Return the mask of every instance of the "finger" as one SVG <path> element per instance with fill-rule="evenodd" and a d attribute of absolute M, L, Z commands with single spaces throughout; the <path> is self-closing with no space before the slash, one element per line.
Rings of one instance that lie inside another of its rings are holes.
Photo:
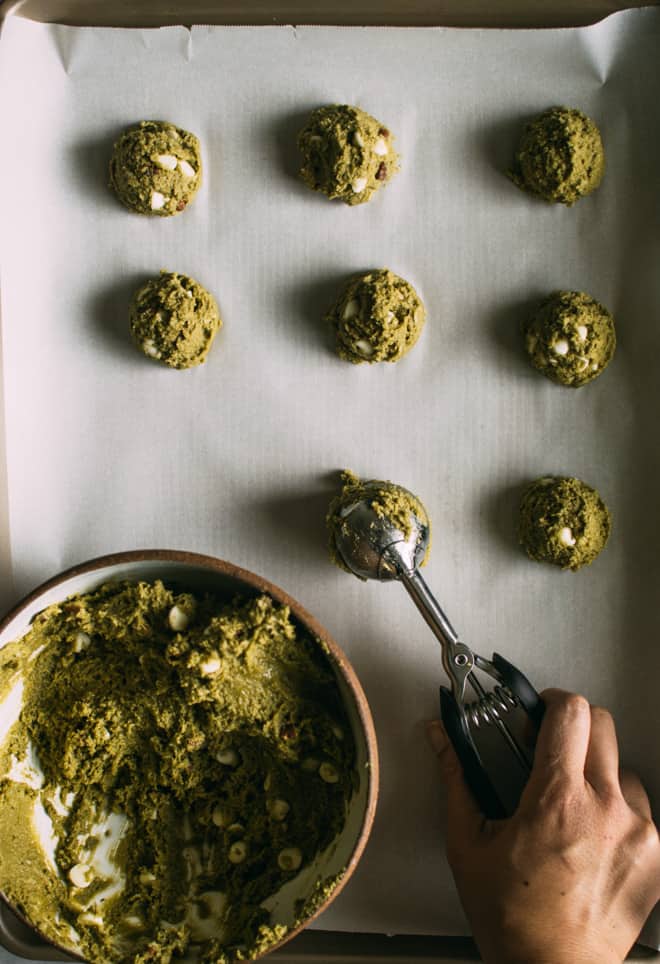
<path fill-rule="evenodd" d="M 473 832 L 483 825 L 484 817 L 465 782 L 461 764 L 440 720 L 432 720 L 427 725 L 427 734 L 432 747 L 438 757 L 447 791 L 447 817 L 449 833 Z"/>
<path fill-rule="evenodd" d="M 619 792 L 619 756 L 617 738 L 613 718 L 608 711 L 600 707 L 591 707 L 591 726 L 589 743 L 584 770 L 584 777 L 598 793 Z"/>
<path fill-rule="evenodd" d="M 590 705 L 584 697 L 559 690 L 546 690 L 542 695 L 546 708 L 537 741 L 533 766 L 528 786 L 530 793 L 538 792 L 545 786 L 559 778 L 575 784 L 584 782 L 584 769 L 588 750 L 591 725 Z"/>
<path fill-rule="evenodd" d="M 652 820 L 652 812 L 648 796 L 637 774 L 627 769 L 621 769 L 619 776 L 620 785 L 622 794 L 630 809 L 646 820 Z"/>

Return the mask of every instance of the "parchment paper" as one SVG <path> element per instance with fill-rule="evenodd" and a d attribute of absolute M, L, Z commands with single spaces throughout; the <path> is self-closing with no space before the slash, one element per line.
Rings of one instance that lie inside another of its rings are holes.
<path fill-rule="evenodd" d="M 2 343 L 13 586 L 5 589 L 6 603 L 69 564 L 110 551 L 144 546 L 183 548 L 215 554 L 265 575 L 299 598 L 345 647 L 368 693 L 380 742 L 383 790 L 373 837 L 353 881 L 318 923 L 326 929 L 457 935 L 466 929 L 440 843 L 444 801 L 435 759 L 426 744 L 421 721 L 435 715 L 442 672 L 438 646 L 399 585 L 362 584 L 328 564 L 323 517 L 341 467 L 404 484 L 420 496 L 434 521 L 434 547 L 425 575 L 465 640 L 484 655 L 500 650 L 541 688 L 551 684 L 583 692 L 617 716 L 623 761 L 639 770 L 660 809 L 659 459 L 657 437 L 660 280 L 660 115 L 658 111 L 660 10 L 623 13 L 589 29 L 508 32 L 446 29 L 220 28 L 125 30 L 49 27 L 9 18 L 0 41 Z M 396 133 L 402 171 L 369 205 L 351 209 L 314 194 L 296 179 L 295 135 L 310 108 L 331 102 L 360 104 Z M 168 119 L 197 133 L 204 149 L 204 186 L 191 208 L 172 220 L 141 218 L 124 210 L 105 187 L 110 147 L 121 129 L 143 118 Z M 429 321 L 418 346 L 396 366 L 351 366 L 335 357 L 320 318 L 350 274 L 383 265 L 411 280 L 426 302 Z M 607 149 L 607 172 L 600 190 L 569 210 L 521 194 L 505 177 L 523 121 L 552 104 L 576 105 L 598 120 Z M 544 473 L 577 475 L 598 488 L 614 513 L 612 543 L 591 568 L 573 575 L 530 562 L 515 544 L 515 518 L 521 485 Z M 609 307 L 618 322 L 618 355 L 602 378 L 578 391 L 558 388 L 527 367 L 518 326 L 536 299 L 557 288 L 586 290 Z M 136 285 L 161 268 L 189 273 L 216 294 L 226 323 L 206 365 L 189 373 L 166 370 L 139 355 L 127 337 L 126 306 Z M 646 938 L 660 945 L 657 925 Z"/>

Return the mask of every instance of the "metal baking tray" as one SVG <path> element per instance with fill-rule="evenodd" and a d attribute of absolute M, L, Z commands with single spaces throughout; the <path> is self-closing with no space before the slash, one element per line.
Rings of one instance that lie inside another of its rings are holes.
<path fill-rule="evenodd" d="M 349 25 L 538 28 L 579 26 L 594 23 L 619 10 L 658 4 L 660 0 L 474 0 L 409 0 L 404 4 L 391 0 L 290 0 L 283 2 L 261 0 L 137 0 L 0 0 L 0 21 L 10 12 L 37 21 L 83 26 L 152 27 L 180 24 L 318 24 Z M 280 964 L 394 964 L 472 962 L 481 960 L 475 945 L 470 938 L 337 933 L 310 929 L 267 958 Z M 43 941 L 7 907 L 0 903 L 0 964 L 9 964 L 15 957 L 35 961 L 66 961 L 71 959 Z M 660 953 L 636 945 L 626 960 L 634 961 L 660 961 Z M 0 510 L 0 544 L 7 540 L 5 506 Z"/>

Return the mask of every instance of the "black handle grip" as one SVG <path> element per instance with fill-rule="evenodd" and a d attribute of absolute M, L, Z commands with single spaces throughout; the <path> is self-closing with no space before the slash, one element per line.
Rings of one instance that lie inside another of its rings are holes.
<path fill-rule="evenodd" d="M 503 682 L 517 698 L 533 724 L 537 733 L 540 728 L 545 710 L 545 705 L 531 683 L 518 669 L 497 653 L 493 653 L 492 664 L 501 676 Z"/>
<path fill-rule="evenodd" d="M 462 765 L 466 781 L 478 805 L 488 819 L 501 819 L 509 815 L 499 796 L 485 768 L 473 739 L 462 707 L 458 706 L 450 690 L 445 687 L 440 687 L 440 702 L 441 716 L 445 729 Z M 498 673 L 502 682 L 518 700 L 534 727 L 534 743 L 545 712 L 545 705 L 536 691 L 529 681 L 518 669 L 497 653 L 494 653 L 491 661 Z"/>
<path fill-rule="evenodd" d="M 445 687 L 440 687 L 440 704 L 441 718 L 448 736 L 462 765 L 466 781 L 481 811 L 490 819 L 500 819 L 508 816 L 483 765 L 477 749 L 472 739 L 462 710 L 457 704 L 451 692 Z"/>

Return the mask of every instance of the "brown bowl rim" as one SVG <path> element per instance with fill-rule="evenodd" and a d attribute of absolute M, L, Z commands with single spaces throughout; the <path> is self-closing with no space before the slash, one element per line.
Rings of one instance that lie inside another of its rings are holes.
<path fill-rule="evenodd" d="M 364 734 L 367 754 L 366 776 L 368 784 L 366 805 L 357 839 L 343 873 L 331 892 L 309 917 L 286 933 L 282 939 L 253 959 L 259 960 L 281 947 L 301 932 L 329 906 L 343 889 L 355 870 L 364 851 L 372 829 L 376 810 L 379 786 L 379 763 L 377 742 L 373 720 L 366 696 L 356 673 L 343 650 L 317 619 L 283 589 L 256 573 L 214 556 L 185 550 L 165 549 L 137 549 L 104 554 L 67 568 L 39 585 L 24 596 L 0 619 L 0 634 L 27 607 L 44 593 L 73 577 L 87 574 L 106 567 L 134 562 L 175 562 L 212 570 L 245 583 L 252 588 L 268 595 L 289 608 L 297 620 L 328 647 L 333 662 L 344 679 L 353 697 L 360 724 Z M 0 898 L 12 912 L 48 944 L 69 955 L 75 960 L 84 960 L 69 949 L 46 938 L 0 890 Z"/>

